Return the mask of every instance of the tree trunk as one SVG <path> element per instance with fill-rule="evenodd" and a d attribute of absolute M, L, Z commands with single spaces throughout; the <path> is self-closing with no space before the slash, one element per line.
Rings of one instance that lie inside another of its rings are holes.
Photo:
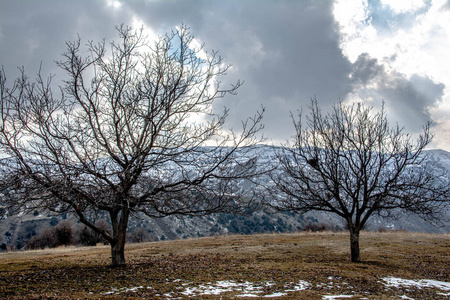
<path fill-rule="evenodd" d="M 351 257 L 351 261 L 354 262 L 360 262 L 361 258 L 360 259 L 360 254 L 359 239 L 360 231 L 359 229 L 351 228 L 350 229 L 350 239 Z"/>
<path fill-rule="evenodd" d="M 122 266 L 126 265 L 125 264 L 125 256 L 124 254 L 126 238 L 126 232 L 128 224 L 129 216 L 129 209 L 124 207 L 121 211 L 119 216 L 119 212 L 114 212 L 110 213 L 113 232 L 113 241 L 111 244 L 111 251 L 112 267 Z"/>
<path fill-rule="evenodd" d="M 126 264 L 125 261 L 124 248 L 125 250 L 125 243 L 116 243 L 115 245 L 111 245 L 111 252 L 112 264 L 110 264 L 114 267 L 123 266 Z"/>

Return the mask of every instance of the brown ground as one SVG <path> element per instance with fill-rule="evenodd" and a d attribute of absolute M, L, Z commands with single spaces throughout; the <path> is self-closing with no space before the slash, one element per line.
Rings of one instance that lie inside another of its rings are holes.
<path fill-rule="evenodd" d="M 269 234 L 246 236 L 227 236 L 137 244 L 129 244 L 126 251 L 127 267 L 112 268 L 108 266 L 110 262 L 109 247 L 103 246 L 84 248 L 72 247 L 35 251 L 0 253 L 0 299 L 96 299 L 100 298 L 197 299 L 252 299 L 241 297 L 249 294 L 256 296 L 278 296 L 273 299 L 321 299 L 328 295 L 352 295 L 354 299 L 399 299 L 403 296 L 419 299 L 450 299 L 450 290 L 409 286 L 399 287 L 387 287 L 381 279 L 390 276 L 405 279 L 431 279 L 450 283 L 450 235 L 438 235 L 398 232 L 376 233 L 364 232 L 361 237 L 362 263 L 350 263 L 349 258 L 349 238 L 347 233 L 319 233 Z M 222 284 L 222 291 L 211 288 Z M 235 288 L 225 287 L 233 283 Z"/>

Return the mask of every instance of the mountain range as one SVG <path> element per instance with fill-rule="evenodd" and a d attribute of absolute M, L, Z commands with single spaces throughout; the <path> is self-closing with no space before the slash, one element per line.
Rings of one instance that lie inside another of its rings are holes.
<path fill-rule="evenodd" d="M 132 218 L 129 224 L 129 235 L 136 231 L 144 229 L 145 235 L 144 240 L 153 240 L 176 239 L 228 234 L 251 234 L 267 232 L 289 232 L 303 230 L 344 230 L 345 226 L 340 218 L 334 215 L 320 212 L 311 212 L 304 214 L 298 214 L 290 212 L 270 214 L 259 210 L 249 215 L 238 215 L 219 213 L 201 217 L 180 217 L 172 216 L 154 219 L 139 215 Z M 4 216 L 0 223 L 0 244 L 3 249 L 21 249 L 26 245 L 26 241 L 49 227 L 54 226 L 66 218 L 76 228 L 82 226 L 72 215 L 61 215 L 57 216 L 44 214 L 37 211 L 31 214 L 21 214 L 14 216 Z M 366 230 L 401 230 L 418 232 L 441 233 L 450 233 L 450 214 L 448 208 L 444 213 L 443 219 L 432 222 L 426 221 L 415 215 L 399 212 L 396 219 L 389 220 L 374 216 L 367 225 Z M 443 150 L 428 150 L 423 153 L 426 165 L 438 174 L 443 171 L 450 173 L 450 153 Z M 264 145 L 257 145 L 252 150 L 252 154 L 259 158 L 261 164 L 272 168 L 277 162 L 275 157 L 280 148 Z"/>

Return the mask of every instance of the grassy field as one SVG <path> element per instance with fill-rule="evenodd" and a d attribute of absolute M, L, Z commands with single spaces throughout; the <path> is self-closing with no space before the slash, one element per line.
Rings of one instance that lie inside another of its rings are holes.
<path fill-rule="evenodd" d="M 125 268 L 110 268 L 109 246 L 85 248 L 72 247 L 35 251 L 0 253 L 0 299 L 7 299 L 117 299 L 121 298 L 134 299 L 247 299 L 253 297 L 283 299 L 342 299 L 346 296 L 355 299 L 415 299 L 450 299 L 450 236 L 399 232 L 376 233 L 364 232 L 361 237 L 362 263 L 349 263 L 349 239 L 346 233 L 319 233 L 269 234 L 246 236 L 225 236 L 127 245 L 126 256 L 128 264 Z"/>

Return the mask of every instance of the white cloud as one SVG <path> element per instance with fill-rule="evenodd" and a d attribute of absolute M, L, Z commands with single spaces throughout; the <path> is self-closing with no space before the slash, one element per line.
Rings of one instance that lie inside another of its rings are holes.
<path fill-rule="evenodd" d="M 116 9 L 118 9 L 122 7 L 122 3 L 116 0 L 108 0 L 107 1 L 106 0 L 107 6 L 112 7 Z"/>
<path fill-rule="evenodd" d="M 197 52 L 197 55 L 196 55 L 198 58 L 206 60 L 208 57 L 207 53 L 206 52 L 203 48 L 203 44 L 199 39 L 195 38 L 193 38 L 190 43 L 189 46 L 190 49 Z"/>
<path fill-rule="evenodd" d="M 414 11 L 425 6 L 425 1 L 423 0 L 410 0 L 406 1 L 396 0 L 381 0 L 381 3 L 386 6 L 390 7 L 394 12 L 398 13 L 402 13 L 410 11 Z"/>
<path fill-rule="evenodd" d="M 158 34 L 147 24 L 144 21 L 144 20 L 135 15 L 132 18 L 131 27 L 132 27 L 137 30 L 141 29 L 142 27 L 143 32 L 142 32 L 144 37 L 145 36 L 149 42 L 157 41 L 159 38 Z"/>
<path fill-rule="evenodd" d="M 341 47 L 344 53 L 352 63 L 355 61 L 361 52 L 356 46 L 350 46 L 356 43 L 362 43 L 368 40 L 372 40 L 376 33 L 373 27 L 369 26 L 365 21 L 368 17 L 367 8 L 368 5 L 367 0 L 359 1 L 355 1 L 337 0 L 333 8 L 333 13 L 335 18 L 339 25 L 341 38 Z"/>
<path fill-rule="evenodd" d="M 450 11 L 445 11 L 441 9 L 444 2 L 436 3 L 424 14 L 418 17 L 413 26 L 395 31 L 388 34 L 374 27 L 370 20 L 368 4 L 364 1 L 358 1 L 356 6 L 346 1 L 341 0 L 336 2 L 334 10 L 334 15 L 341 29 L 341 48 L 350 61 L 355 62 L 361 53 L 367 53 L 381 61 L 388 67 L 394 68 L 408 76 L 415 74 L 426 75 L 437 80 L 444 78 L 450 79 L 450 69 L 442 66 L 450 65 L 450 29 Z M 391 1 L 396 4 L 403 1 Z"/>
<path fill-rule="evenodd" d="M 442 9 L 446 4 L 446 0 L 438 0 L 428 3 L 420 0 L 408 1 L 382 0 L 381 5 L 376 7 L 365 0 L 355 1 L 338 0 L 335 4 L 333 13 L 341 32 L 340 46 L 343 52 L 351 62 L 355 63 L 361 54 L 366 53 L 372 58 L 377 59 L 378 63 L 389 73 L 395 73 L 407 78 L 414 76 L 426 77 L 437 83 L 450 84 L 450 53 L 450 10 Z M 435 122 L 433 130 L 436 135 L 434 146 L 450 149 L 450 141 L 447 130 L 450 126 L 450 86 L 446 86 L 440 100 L 436 99 L 435 105 L 428 107 L 427 111 Z M 364 93 L 360 90 L 369 87 L 372 82 L 367 82 L 367 86 L 361 87 L 350 94 L 353 98 Z M 410 18 L 411 22 L 401 22 L 406 18 Z"/>

